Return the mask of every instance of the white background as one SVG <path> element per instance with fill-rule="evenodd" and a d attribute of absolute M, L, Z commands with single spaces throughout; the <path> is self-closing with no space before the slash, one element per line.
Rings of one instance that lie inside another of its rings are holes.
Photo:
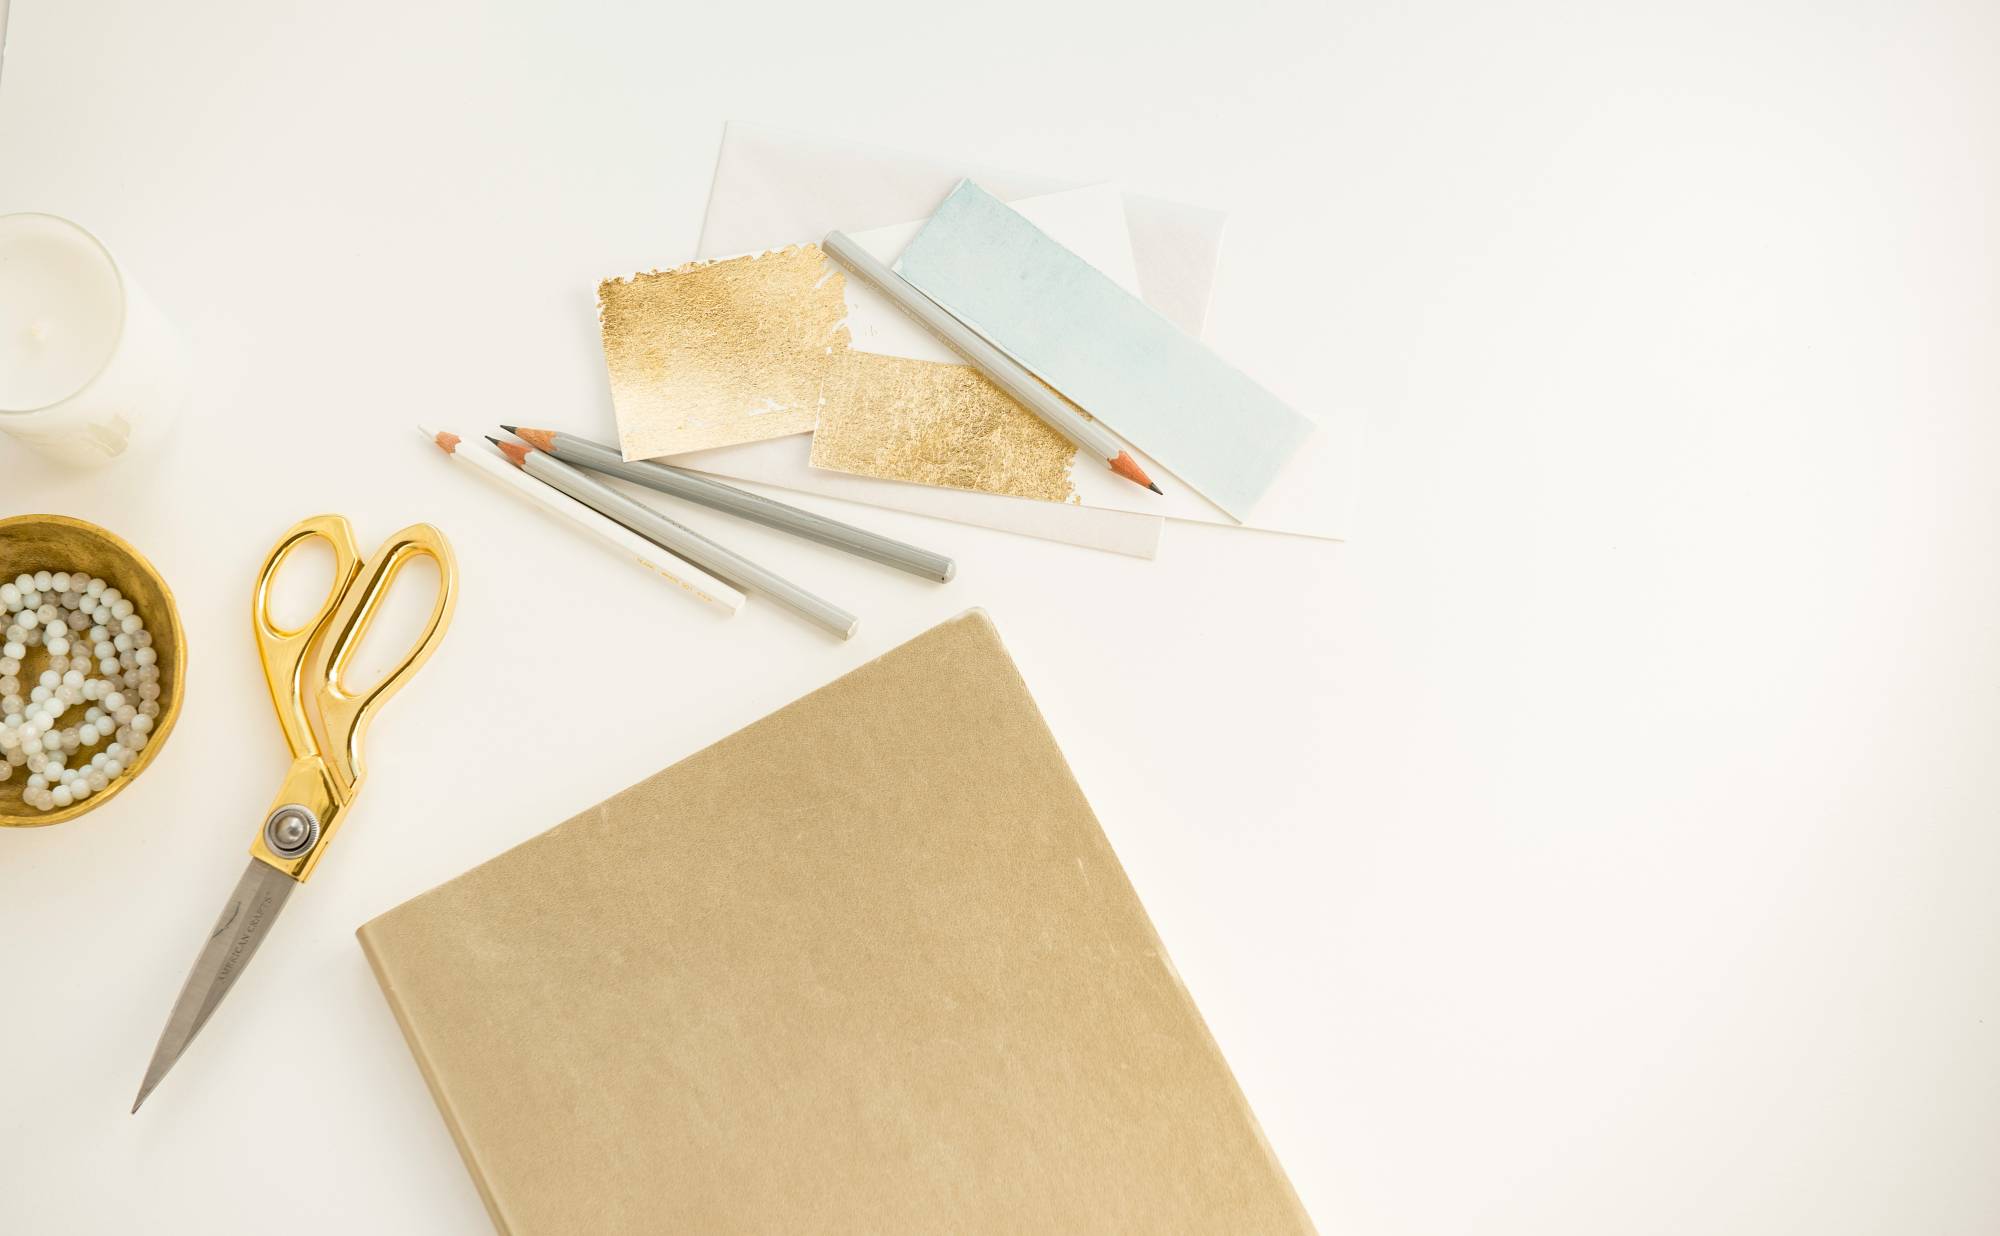
<path fill-rule="evenodd" d="M 0 836 L 0 1231 L 482 1233 L 488 1222 L 351 935 L 357 924 L 973 604 L 991 610 L 1298 1189 L 1326 1233 L 1981 1233 L 2000 1225 L 2000 772 L 2000 508 L 1994 204 L 2000 193 L 2000 21 L 1990 3 L 1695 4 L 893 5 L 871 16 L 810 4 L 144 3 L 16 3 L 0 96 L 0 207 L 69 214 L 99 232 L 193 339 L 197 407 L 164 458 L 93 475 L 50 471 L 0 439 L 0 511 L 57 510 L 103 522 L 148 550 L 180 595 L 193 658 L 186 713 L 157 765 L 112 806 L 66 827 Z M 1214 333 L 1224 353 L 1298 404 L 1366 410 L 1362 513 L 1344 547 L 1177 525 L 1153 564 L 882 513 L 858 518 L 961 559 L 946 588 L 732 527 L 731 536 L 864 614 L 862 635 L 842 646 L 763 604 L 720 620 L 445 466 L 410 434 L 413 420 L 606 425 L 593 281 L 689 256 L 724 119 L 744 118 L 1209 203 L 1232 212 Z M 245 620 L 252 573 L 279 530 L 322 509 L 352 516 L 367 544 L 417 518 L 453 535 L 465 588 L 442 652 L 375 727 L 372 782 L 331 856 L 203 1037 L 138 1118 L 125 1113 L 162 1020 L 284 766 Z"/>

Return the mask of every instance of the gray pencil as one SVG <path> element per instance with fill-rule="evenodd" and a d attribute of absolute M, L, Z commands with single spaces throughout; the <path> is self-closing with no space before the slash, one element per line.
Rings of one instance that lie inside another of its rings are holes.
<path fill-rule="evenodd" d="M 843 638 L 851 638 L 858 626 L 857 617 L 615 490 L 600 481 L 540 450 L 488 437 L 510 460 L 529 474 L 644 537 L 659 544 L 745 592 L 765 595 Z"/>
<path fill-rule="evenodd" d="M 502 425 L 504 430 L 565 462 L 584 469 L 621 478 L 658 491 L 808 539 L 922 577 L 948 583 L 955 575 L 955 563 L 951 558 L 716 481 L 692 472 L 655 461 L 626 461 L 615 448 L 565 432 Z"/>
<path fill-rule="evenodd" d="M 1098 423 L 1080 415 L 1024 367 L 840 231 L 832 231 L 822 241 L 822 250 L 847 270 L 889 298 L 904 313 L 958 353 L 1000 389 L 1079 447 L 1081 451 L 1105 463 L 1113 472 L 1156 493 L 1162 492 L 1118 441 Z"/>

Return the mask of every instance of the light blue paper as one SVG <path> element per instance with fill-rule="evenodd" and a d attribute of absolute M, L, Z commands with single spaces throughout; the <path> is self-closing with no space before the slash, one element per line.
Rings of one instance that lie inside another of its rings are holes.
<path fill-rule="evenodd" d="M 1313 424 L 973 182 L 963 180 L 904 252 L 897 267 L 906 279 L 1032 372 L 1238 520 L 1246 518 Z"/>

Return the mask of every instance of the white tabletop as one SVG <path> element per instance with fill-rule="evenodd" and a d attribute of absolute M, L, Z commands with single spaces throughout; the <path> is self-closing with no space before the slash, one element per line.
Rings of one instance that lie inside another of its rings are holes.
<path fill-rule="evenodd" d="M 147 550 L 178 592 L 192 644 L 187 711 L 157 765 L 116 802 L 72 825 L 0 837 L 0 1231 L 482 1233 L 488 1221 L 351 935 L 358 924 L 971 605 L 992 612 L 1300 1194 L 1326 1233 L 1973 1232 L 2000 1222 L 2000 1028 L 1996 499 L 1996 14 L 1883 3 L 1823 18 L 1780 5 L 1231 5 L 1194 16 L 1157 6 L 902 4 L 872 20 L 814 5 L 25 2 L 15 6 L 0 93 L 0 209 L 56 211 L 97 230 L 193 340 L 197 404 L 164 457 L 95 474 L 49 471 L 0 438 L 0 511 L 55 510 L 102 522 Z M 411 422 L 603 424 L 606 395 L 591 309 L 595 279 L 689 257 L 723 121 L 736 117 L 1209 203 L 1231 211 L 1215 337 L 1225 354 L 1299 405 L 1366 411 L 1362 512 L 1345 546 L 1176 525 L 1154 563 L 814 502 L 960 559 L 943 588 L 767 535 L 731 535 L 863 614 L 861 635 L 838 644 L 765 604 L 719 619 L 444 466 L 410 434 Z M 337 847 L 218 1016 L 139 1117 L 125 1114 L 156 1034 L 284 765 L 245 621 L 252 573 L 280 529 L 323 509 L 350 515 L 366 542 L 425 518 L 456 539 L 464 594 L 444 649 L 376 725 L 370 788 Z"/>

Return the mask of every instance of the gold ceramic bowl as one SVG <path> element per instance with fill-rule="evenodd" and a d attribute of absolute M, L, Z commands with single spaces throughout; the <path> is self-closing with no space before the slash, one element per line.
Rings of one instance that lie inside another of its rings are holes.
<path fill-rule="evenodd" d="M 126 541 L 93 524 L 59 515 L 32 514 L 0 519 L 0 579 L 10 581 L 20 574 L 41 569 L 83 571 L 106 580 L 130 600 L 152 638 L 161 674 L 160 713 L 148 742 L 135 763 L 99 793 L 68 807 L 41 812 L 22 801 L 27 771 L 17 768 L 9 780 L 0 783 L 0 827 L 31 827 L 57 824 L 73 819 L 111 800 L 152 763 L 172 730 L 183 700 L 186 659 L 185 635 L 171 591 L 152 565 Z M 47 657 L 41 648 L 31 648 L 22 675 L 40 674 Z"/>

